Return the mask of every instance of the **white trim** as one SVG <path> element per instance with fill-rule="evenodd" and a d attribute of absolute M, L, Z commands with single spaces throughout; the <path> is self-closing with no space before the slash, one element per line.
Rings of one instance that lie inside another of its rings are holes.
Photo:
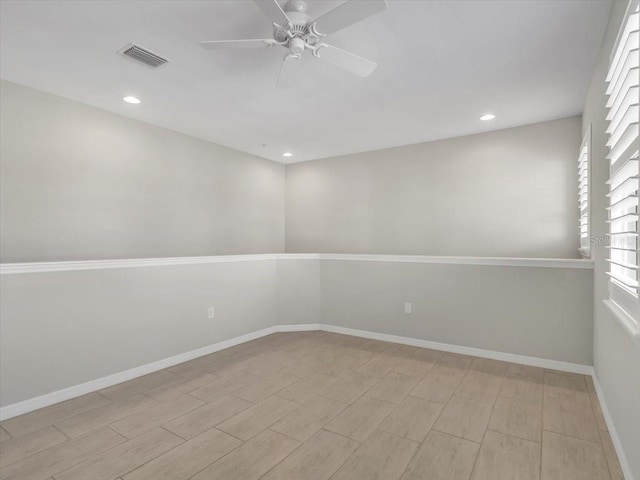
<path fill-rule="evenodd" d="M 147 364 L 36 397 L 0 408 L 0 422 L 4 420 L 102 389 L 209 354 L 277 332 L 324 331 L 439 350 L 547 368 L 588 375 L 592 375 L 594 369 L 590 366 L 507 353 L 449 344 L 341 327 L 321 324 L 294 324 L 290 325 L 277 325 L 263 329 Z"/>
<path fill-rule="evenodd" d="M 625 480 L 634 480 L 633 474 L 628 460 L 625 454 L 621 441 L 614 424 L 613 418 L 607 406 L 603 390 L 598 380 L 597 376 L 594 371 L 592 378 L 596 392 L 606 424 L 622 469 Z"/>
<path fill-rule="evenodd" d="M 530 258 L 506 257 L 474 257 L 440 256 L 400 255 L 374 255 L 352 254 L 320 254 L 320 260 L 361 261 L 394 262 L 401 263 L 457 264 L 468 265 L 524 267 L 564 268 L 573 269 L 593 269 L 593 261 L 581 259 Z"/>
<path fill-rule="evenodd" d="M 257 254 L 253 255 L 237 255 L 190 257 L 180 257 L 74 261 L 22 263 L 12 263 L 0 264 L 0 275 L 65 271 L 110 269 L 121 268 L 134 268 L 156 266 L 239 262 L 277 260 L 325 260 L 409 263 L 475 265 L 492 266 L 523 267 L 533 267 L 579 269 L 593 269 L 593 261 L 581 259 L 524 258 L 506 257 L 465 257 L 443 256 L 401 255 L 324 254 Z"/>
<path fill-rule="evenodd" d="M 321 258 L 321 254 L 313 253 L 282 253 L 278 254 L 274 254 L 274 257 L 278 260 L 318 260 Z"/>
<path fill-rule="evenodd" d="M 321 330 L 342 334 L 389 342 L 402 344 L 437 350 L 515 363 L 532 366 L 588 375 L 592 375 L 593 371 L 593 366 L 577 364 L 561 361 L 546 359 L 471 347 L 444 343 L 380 333 L 330 325 L 320 325 Z"/>
<path fill-rule="evenodd" d="M 324 330 L 322 324 L 289 324 L 285 325 L 277 325 L 273 327 L 275 332 L 281 333 L 292 332 L 313 331 L 317 331 Z"/>
<path fill-rule="evenodd" d="M 608 308 L 619 323 L 638 345 L 640 345 L 640 330 L 637 325 L 635 320 L 614 302 L 608 299 L 604 299 L 603 302 Z"/>
<path fill-rule="evenodd" d="M 93 392 L 145 375 L 203 356 L 280 331 L 277 327 L 272 326 L 227 340 L 186 352 L 124 371 L 120 372 L 36 397 L 0 408 L 0 422 L 4 420 L 48 406 L 73 398 Z"/>
<path fill-rule="evenodd" d="M 96 260 L 82 261 L 41 262 L 33 263 L 16 263 L 0 264 L 0 274 L 36 273 L 60 271 L 91 270 L 122 268 L 131 268 L 155 266 L 165 266 L 195 264 L 222 263 L 273 260 L 278 258 L 273 254 L 260 254 L 258 255 L 236 255 L 222 256 L 188 257 L 145 258 L 133 259 Z"/>

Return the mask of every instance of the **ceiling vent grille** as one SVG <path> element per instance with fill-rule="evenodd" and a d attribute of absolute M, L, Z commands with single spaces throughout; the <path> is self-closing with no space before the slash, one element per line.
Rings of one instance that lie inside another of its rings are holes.
<path fill-rule="evenodd" d="M 154 53 L 135 44 L 129 44 L 118 52 L 123 55 L 146 65 L 153 68 L 157 68 L 169 62 L 169 60 Z"/>

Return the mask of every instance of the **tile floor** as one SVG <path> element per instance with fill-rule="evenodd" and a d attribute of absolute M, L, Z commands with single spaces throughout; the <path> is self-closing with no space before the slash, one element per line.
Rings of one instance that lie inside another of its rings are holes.
<path fill-rule="evenodd" d="M 3 422 L 0 429 L 0 480 L 211 480 L 262 479 L 319 480 L 323 479 L 442 480 L 623 480 L 622 474 L 590 378 L 573 374 L 323 332 L 275 334 Z"/>

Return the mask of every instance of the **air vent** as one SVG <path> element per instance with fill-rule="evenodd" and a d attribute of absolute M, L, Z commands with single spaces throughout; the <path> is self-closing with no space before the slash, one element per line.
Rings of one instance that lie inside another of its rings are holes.
<path fill-rule="evenodd" d="M 138 45 L 132 43 L 121 49 L 118 53 L 144 64 L 153 68 L 157 68 L 169 62 L 169 60 L 158 55 Z"/>

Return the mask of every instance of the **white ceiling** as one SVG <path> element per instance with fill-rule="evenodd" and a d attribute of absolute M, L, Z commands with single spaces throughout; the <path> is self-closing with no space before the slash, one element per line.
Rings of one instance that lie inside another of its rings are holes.
<path fill-rule="evenodd" d="M 469 1 L 389 0 L 389 10 L 328 37 L 328 42 L 378 62 L 378 69 L 365 80 L 309 56 L 302 59 L 305 81 L 290 89 L 274 89 L 284 48 L 276 47 L 255 50 L 205 51 L 197 44 L 201 40 L 271 37 L 270 22 L 251 1 L 232 0 L 198 1 L 16 1 L 2 0 L 0 10 L 0 74 L 2 78 L 277 161 L 295 162 L 481 132 L 580 114 L 611 4 L 608 0 Z M 132 41 L 172 60 L 170 64 L 154 71 L 114 53 Z M 338 0 L 309 0 L 309 13 L 314 17 L 342 3 Z M 142 105 L 127 105 L 121 100 L 124 95 L 134 95 L 142 99 Z M 487 111 L 497 114 L 496 121 L 480 122 L 478 118 Z M 287 160 L 280 155 L 291 150 L 295 156 Z"/>

